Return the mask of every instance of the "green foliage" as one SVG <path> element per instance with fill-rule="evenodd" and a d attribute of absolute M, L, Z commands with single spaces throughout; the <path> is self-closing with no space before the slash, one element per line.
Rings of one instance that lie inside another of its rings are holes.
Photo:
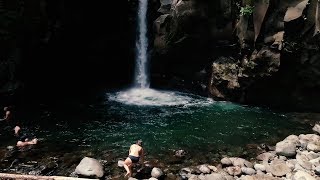
<path fill-rule="evenodd" d="M 241 7 L 240 10 L 240 15 L 243 16 L 249 16 L 253 14 L 254 7 L 249 5 L 244 6 L 246 7 Z"/>

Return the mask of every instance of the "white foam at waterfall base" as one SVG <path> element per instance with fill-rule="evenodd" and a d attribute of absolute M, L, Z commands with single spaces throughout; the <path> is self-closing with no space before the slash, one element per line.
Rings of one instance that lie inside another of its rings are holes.
<path fill-rule="evenodd" d="M 198 105 L 198 106 L 210 104 L 214 101 L 211 99 L 185 93 L 170 91 L 161 91 L 148 88 L 133 88 L 125 91 L 121 91 L 114 94 L 109 94 L 109 100 L 120 102 L 124 104 L 132 105 L 147 106 L 193 106 Z"/>

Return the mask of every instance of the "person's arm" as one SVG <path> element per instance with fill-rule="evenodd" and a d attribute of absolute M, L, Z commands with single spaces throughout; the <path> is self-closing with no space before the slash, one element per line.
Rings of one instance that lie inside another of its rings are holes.
<path fill-rule="evenodd" d="M 18 134 L 21 129 L 19 126 L 15 126 L 14 131 L 16 136 L 17 134 L 18 136 Z"/>
<path fill-rule="evenodd" d="M 6 113 L 4 119 L 4 120 L 8 120 L 10 116 L 10 111 L 6 111 Z"/>

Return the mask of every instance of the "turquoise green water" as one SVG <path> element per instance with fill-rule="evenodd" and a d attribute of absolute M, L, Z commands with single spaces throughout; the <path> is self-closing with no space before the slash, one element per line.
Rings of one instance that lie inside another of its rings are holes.
<path fill-rule="evenodd" d="M 138 139 L 142 139 L 145 147 L 149 155 L 157 157 L 163 155 L 172 150 L 183 149 L 191 152 L 206 153 L 211 150 L 222 146 L 233 147 L 243 147 L 247 144 L 268 142 L 271 139 L 280 139 L 285 137 L 290 134 L 297 134 L 304 133 L 310 130 L 308 126 L 303 126 L 299 123 L 295 121 L 291 121 L 291 117 L 285 114 L 275 113 L 269 110 L 259 108 L 243 106 L 227 102 L 215 102 L 202 97 L 175 92 L 174 96 L 179 95 L 175 102 L 182 100 L 183 103 L 175 105 L 160 105 L 161 103 L 153 105 L 141 105 L 127 104 L 110 99 L 118 94 L 112 93 L 108 93 L 101 99 L 79 104 L 72 102 L 65 108 L 60 109 L 47 117 L 51 123 L 42 124 L 37 133 L 37 136 L 42 137 L 47 143 L 56 142 L 59 138 L 59 144 L 68 147 L 78 147 L 95 150 L 109 150 L 121 157 L 126 155 L 129 146 Z M 69 111 L 71 110 L 79 114 L 67 113 L 63 112 L 64 110 Z"/>
<path fill-rule="evenodd" d="M 98 159 L 107 159 L 110 168 L 116 171 L 112 174 L 119 174 L 122 169 L 116 167 L 117 161 L 127 156 L 129 146 L 138 139 L 143 139 L 147 159 L 159 163 L 179 164 L 179 168 L 193 164 L 206 163 L 212 163 L 223 155 L 248 157 L 250 153 L 246 153 L 248 144 L 256 144 L 265 143 L 272 145 L 291 134 L 304 134 L 310 132 L 311 126 L 295 119 L 291 115 L 272 111 L 267 109 L 245 106 L 227 102 L 216 102 L 206 98 L 190 94 L 175 92 L 144 91 L 135 90 L 114 93 L 108 92 L 101 95 L 87 95 L 78 98 L 61 101 L 57 104 L 41 105 L 41 117 L 39 122 L 33 122 L 26 127 L 40 139 L 39 143 L 32 151 L 21 154 L 25 162 L 30 161 L 39 161 L 46 162 L 54 157 L 59 159 L 59 168 L 56 174 L 69 175 L 83 156 L 91 156 Z M 173 152 L 180 149 L 186 150 L 188 156 L 187 160 L 177 162 L 173 158 Z M 15 138 L 11 136 L 1 136 L 1 146 L 4 151 L 7 145 L 15 145 Z M 8 167 L 14 158 L 3 164 L 3 168 Z"/>

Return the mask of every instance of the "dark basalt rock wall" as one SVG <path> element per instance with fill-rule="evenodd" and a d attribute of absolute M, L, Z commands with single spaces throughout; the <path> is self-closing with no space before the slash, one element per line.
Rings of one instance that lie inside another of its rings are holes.
<path fill-rule="evenodd" d="M 156 36 L 154 42 L 153 79 L 170 87 L 193 89 L 197 92 L 204 94 L 209 93 L 214 99 L 234 101 L 249 104 L 264 105 L 292 110 L 305 110 L 320 111 L 320 100 L 319 81 L 319 74 L 320 70 L 319 61 L 320 52 L 319 15 L 320 2 L 311 0 L 299 1 L 289 1 L 261 0 L 254 1 L 244 0 L 203 1 L 183 0 L 162 1 L 159 11 L 163 13 L 154 23 Z M 164 77 L 168 78 L 166 82 L 159 80 Z"/>

